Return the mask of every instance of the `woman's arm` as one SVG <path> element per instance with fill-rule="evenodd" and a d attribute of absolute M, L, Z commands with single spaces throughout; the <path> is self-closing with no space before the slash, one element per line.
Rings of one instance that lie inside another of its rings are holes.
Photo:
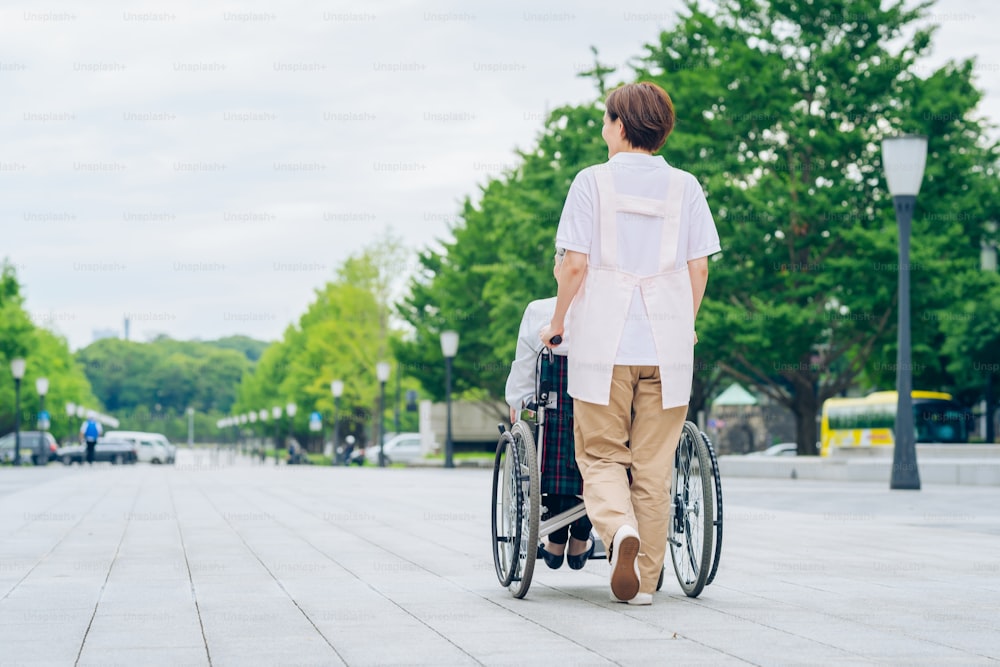
<path fill-rule="evenodd" d="M 691 284 L 694 308 L 694 320 L 696 321 L 699 309 L 705 293 L 708 279 L 708 257 L 703 257 L 687 262 Z"/>
<path fill-rule="evenodd" d="M 556 347 L 550 341 L 553 336 L 563 336 L 565 332 L 565 317 L 572 302 L 579 290 L 586 275 L 588 258 L 586 254 L 574 251 L 567 251 L 559 270 L 558 279 L 558 290 L 555 311 L 549 325 L 543 328 L 539 335 L 542 343 L 551 348 Z"/>

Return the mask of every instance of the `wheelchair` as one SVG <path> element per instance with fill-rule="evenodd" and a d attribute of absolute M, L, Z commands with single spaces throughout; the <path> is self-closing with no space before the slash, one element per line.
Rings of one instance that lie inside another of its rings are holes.
<path fill-rule="evenodd" d="M 545 413 L 554 400 L 573 400 L 567 395 L 553 397 L 549 370 L 556 359 L 547 347 L 541 350 L 536 361 L 535 391 L 520 412 L 518 420 L 508 429 L 501 423 L 494 465 L 492 484 L 492 536 L 494 564 L 499 583 L 517 599 L 524 598 L 531 585 L 539 539 L 571 523 L 586 513 L 583 501 L 572 508 L 542 521 L 541 464 L 545 443 Z M 687 596 L 696 597 L 715 579 L 721 554 L 723 520 L 721 483 L 716 455 L 708 437 L 691 422 L 685 422 L 675 455 L 670 491 L 668 549 L 678 583 Z M 595 537 L 595 558 L 603 558 L 603 547 Z M 665 564 L 656 587 L 660 591 L 666 568 Z"/>

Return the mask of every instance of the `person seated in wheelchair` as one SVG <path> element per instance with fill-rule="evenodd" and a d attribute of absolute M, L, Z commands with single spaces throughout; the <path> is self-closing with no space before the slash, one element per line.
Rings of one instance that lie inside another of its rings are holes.
<path fill-rule="evenodd" d="M 545 407 L 543 440 L 540 444 L 540 491 L 543 496 L 544 520 L 577 506 L 582 502 L 583 482 L 575 461 L 573 415 L 573 400 L 567 392 L 567 344 L 563 342 L 554 348 L 550 363 L 537 364 L 542 347 L 538 332 L 551 321 L 555 309 L 556 297 L 531 301 L 526 308 L 520 325 L 515 355 L 506 384 L 505 397 L 510 409 L 511 423 L 516 421 L 520 410 L 534 395 L 536 384 L 536 368 L 547 375 L 550 392 L 549 407 Z M 592 525 L 588 517 L 584 515 L 571 524 L 549 533 L 547 545 L 539 545 L 539 553 L 549 568 L 558 569 L 565 559 L 572 569 L 582 569 L 594 551 L 595 543 L 590 537 Z M 553 274 L 557 279 L 565 250 L 559 249 L 556 253 Z"/>

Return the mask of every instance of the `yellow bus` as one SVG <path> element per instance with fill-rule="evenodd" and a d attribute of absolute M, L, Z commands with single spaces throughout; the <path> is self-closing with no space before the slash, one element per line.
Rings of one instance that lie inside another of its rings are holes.
<path fill-rule="evenodd" d="M 879 391 L 862 398 L 832 398 L 825 401 L 822 408 L 821 427 L 821 456 L 828 456 L 833 448 L 892 446 L 898 395 L 896 391 Z M 967 443 L 972 416 L 969 411 L 954 402 L 948 393 L 914 390 L 912 394 L 916 442 L 927 443 Z"/>

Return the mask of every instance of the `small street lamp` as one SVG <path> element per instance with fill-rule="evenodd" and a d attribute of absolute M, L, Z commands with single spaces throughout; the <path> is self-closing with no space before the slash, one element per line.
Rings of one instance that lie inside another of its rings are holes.
<path fill-rule="evenodd" d="M 15 382 L 15 447 L 13 465 L 18 466 L 21 464 L 20 453 L 20 386 L 26 370 L 26 361 L 22 358 L 15 358 L 10 363 L 11 369 Z"/>
<path fill-rule="evenodd" d="M 380 385 L 379 420 L 379 467 L 385 467 L 384 444 L 385 446 L 384 427 L 385 385 L 392 369 L 387 361 L 377 362 L 376 369 L 377 378 Z"/>
<path fill-rule="evenodd" d="M 400 363 L 397 360 L 396 369 L 396 388 L 394 404 L 394 431 L 397 435 L 401 432 L 400 417 L 401 384 Z"/>
<path fill-rule="evenodd" d="M 39 396 L 40 403 L 37 421 L 37 428 L 41 431 L 47 431 L 50 427 L 50 419 L 48 414 L 45 410 L 45 398 L 49 389 L 49 380 L 43 376 L 36 379 L 36 390 Z"/>
<path fill-rule="evenodd" d="M 291 441 L 294 436 L 294 430 L 293 426 L 294 418 L 297 412 L 297 405 L 291 401 L 284 407 L 289 418 L 288 423 L 288 442 L 286 442 L 286 446 L 291 447 Z"/>
<path fill-rule="evenodd" d="M 997 272 L 997 244 L 995 240 L 998 224 L 994 221 L 989 221 L 984 224 L 986 236 L 981 242 L 981 270 L 985 272 Z M 985 393 L 985 442 L 992 444 L 995 439 L 994 418 L 993 373 L 990 366 L 987 365 Z"/>
<path fill-rule="evenodd" d="M 888 188 L 893 200 L 899 231 L 897 384 L 898 396 L 895 425 L 893 462 L 890 489 L 920 490 L 920 482 L 916 456 L 912 401 L 912 388 L 910 298 L 910 233 L 915 204 L 923 177 L 927 153 L 927 136 L 904 135 L 885 139 L 882 143 L 882 159 Z"/>
<path fill-rule="evenodd" d="M 266 461 L 266 434 L 267 436 L 266 423 L 270 413 L 265 409 L 258 410 L 258 419 L 261 423 L 260 434 L 261 432 L 260 443 L 260 460 L 263 465 Z"/>
<path fill-rule="evenodd" d="M 245 427 L 248 421 L 248 415 L 244 414 L 236 416 L 237 431 L 236 449 L 242 454 L 245 448 L 243 439 L 244 435 Z"/>
<path fill-rule="evenodd" d="M 344 383 L 340 380 L 333 380 L 330 386 L 332 394 L 334 398 L 334 408 L 335 412 L 334 419 L 334 431 L 333 442 L 334 464 L 343 464 L 342 455 L 339 446 L 340 433 L 339 426 L 339 414 L 340 400 L 344 390 Z"/>
<path fill-rule="evenodd" d="M 279 456 L 280 446 L 279 442 L 280 436 L 280 419 L 282 415 L 282 410 L 280 406 L 272 406 L 272 414 L 274 422 L 274 445 L 275 465 L 279 465 Z"/>
<path fill-rule="evenodd" d="M 457 353 L 459 342 L 459 333 L 454 331 L 443 331 L 440 336 L 441 346 L 446 365 L 446 394 L 447 418 L 444 468 L 454 468 L 453 455 L 452 422 L 451 388 L 452 378 L 452 362 Z"/>

